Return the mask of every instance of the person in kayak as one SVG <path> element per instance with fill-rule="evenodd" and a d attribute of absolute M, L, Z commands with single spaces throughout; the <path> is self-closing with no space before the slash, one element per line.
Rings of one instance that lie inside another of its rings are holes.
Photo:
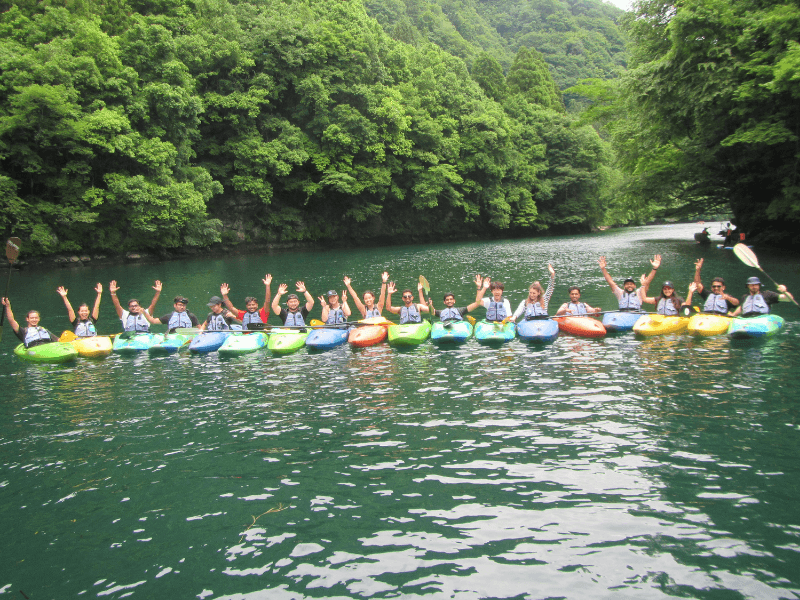
<path fill-rule="evenodd" d="M 268 321 L 271 296 L 271 289 L 272 275 L 267 273 L 265 277 L 262 281 L 266 287 L 264 304 L 260 309 L 256 298 L 251 296 L 245 298 L 246 310 L 238 310 L 232 303 L 229 298 L 230 288 L 227 283 L 222 283 L 220 289 L 225 306 L 242 322 L 243 329 L 247 330 L 250 323 L 262 323 L 266 324 Z"/>
<path fill-rule="evenodd" d="M 67 296 L 68 290 L 61 286 L 57 289 L 57 293 L 61 295 L 67 309 L 68 317 L 76 337 L 92 337 L 97 335 L 96 328 L 96 322 L 98 318 L 103 287 L 101 283 L 97 283 L 94 289 L 97 293 L 93 309 L 91 311 L 86 303 L 79 306 L 77 316 L 72 307 Z"/>
<path fill-rule="evenodd" d="M 173 312 L 157 318 L 153 317 L 147 312 L 144 313 L 145 318 L 152 324 L 164 324 L 168 325 L 168 333 L 174 333 L 176 329 L 198 327 L 198 320 L 196 316 L 187 310 L 188 300 L 182 296 L 175 296 L 173 303 Z"/>
<path fill-rule="evenodd" d="M 162 290 L 162 284 L 159 280 L 155 280 L 153 288 L 156 291 L 150 305 L 147 309 L 143 309 L 137 299 L 129 299 L 127 306 L 127 311 L 123 309 L 117 297 L 117 293 L 120 288 L 115 279 L 109 283 L 109 290 L 116 312 L 122 323 L 123 330 L 126 332 L 149 332 L 150 322 L 158 322 L 147 318 L 152 314 Z"/>
<path fill-rule="evenodd" d="M 223 299 L 217 296 L 212 296 L 207 304 L 211 311 L 203 323 L 199 327 L 200 332 L 207 331 L 225 331 L 230 330 L 233 324 L 241 325 L 241 321 L 236 318 L 233 313 L 223 306 Z"/>
<path fill-rule="evenodd" d="M 526 320 L 538 318 L 544 318 L 548 316 L 547 310 L 549 301 L 554 290 L 555 276 L 555 272 L 552 264 L 548 264 L 548 270 L 550 275 L 547 290 L 543 290 L 540 282 L 536 281 L 531 284 L 529 288 L 529 294 L 527 298 L 521 301 L 517 309 L 513 314 L 513 318 L 516 322 L 524 313 Z"/>
<path fill-rule="evenodd" d="M 387 284 L 389 276 L 388 272 L 382 272 L 382 279 L 380 296 L 377 306 L 375 303 L 375 293 L 371 290 L 366 290 L 363 295 L 363 303 L 359 300 L 358 295 L 352 287 L 350 278 L 345 276 L 343 280 L 346 287 L 350 293 L 356 306 L 363 318 L 373 318 L 380 317 L 385 303 Z"/>
<path fill-rule="evenodd" d="M 691 312 L 691 307 L 682 300 L 675 292 L 674 286 L 671 281 L 665 281 L 662 285 L 661 294 L 657 297 L 648 297 L 647 294 L 649 284 L 644 275 L 641 276 L 642 290 L 642 303 L 656 304 L 656 313 L 661 315 L 670 316 L 688 316 Z M 696 285 L 692 282 L 690 290 Z"/>
<path fill-rule="evenodd" d="M 482 298 L 482 304 L 486 309 L 486 320 L 493 322 L 514 321 L 510 303 L 508 299 L 503 296 L 504 284 L 499 281 L 493 281 L 488 277 L 482 279 L 481 285 L 484 289 L 487 288 L 491 290 L 492 298 Z"/>
<path fill-rule="evenodd" d="M 325 296 L 320 296 L 319 299 L 322 306 L 321 320 L 326 324 L 340 324 L 346 322 L 351 314 L 351 310 L 347 304 L 346 291 L 342 291 L 342 299 L 340 304 L 339 294 L 334 290 L 329 290 Z"/>
<path fill-rule="evenodd" d="M 15 334 L 27 349 L 39 345 L 58 341 L 58 337 L 39 325 L 41 317 L 39 312 L 35 310 L 30 310 L 26 316 L 26 325 L 21 327 L 15 319 L 11 308 L 11 304 L 8 298 L 2 297 L 2 303 L 5 307 L 6 317 Z"/>
<path fill-rule="evenodd" d="M 605 256 L 600 256 L 598 263 L 605 279 L 618 301 L 620 311 L 637 311 L 641 310 L 641 288 L 637 289 L 635 280 L 631 277 L 625 278 L 622 289 L 615 283 L 607 270 L 607 262 Z M 661 255 L 657 255 L 650 261 L 652 268 L 647 278 L 647 282 L 648 286 L 656 274 L 661 262 Z"/>
<path fill-rule="evenodd" d="M 569 301 L 561 305 L 561 306 L 556 313 L 557 316 L 569 315 L 574 316 L 583 316 L 592 313 L 597 313 L 601 312 L 601 307 L 592 307 L 586 303 L 580 301 L 581 293 L 580 288 L 576 286 L 569 287 Z"/>
<path fill-rule="evenodd" d="M 770 313 L 770 306 L 780 301 L 780 294 L 786 295 L 789 299 L 794 300 L 793 296 L 788 291 L 785 285 L 777 285 L 778 293 L 767 290 L 762 290 L 762 285 L 758 277 L 749 277 L 746 283 L 748 290 L 748 294 L 742 298 L 741 303 L 731 315 L 735 317 L 741 315 L 744 317 L 754 317 Z"/>
<path fill-rule="evenodd" d="M 734 310 L 739 304 L 739 300 L 725 293 L 725 280 L 721 277 L 715 277 L 710 284 L 711 291 L 706 290 L 701 280 L 701 270 L 705 259 L 701 258 L 695 262 L 694 290 L 690 285 L 686 300 L 686 304 L 691 304 L 692 296 L 696 291 L 704 301 L 702 312 L 709 314 L 727 315 L 729 312 Z"/>
<path fill-rule="evenodd" d="M 387 302 L 386 309 L 395 314 L 400 314 L 400 324 L 413 323 L 422 323 L 421 312 L 429 312 L 429 308 L 425 301 L 422 283 L 418 283 L 419 303 L 413 303 L 413 292 L 409 289 L 405 289 L 402 293 L 403 306 L 393 307 L 391 304 L 391 295 L 397 291 L 394 282 L 389 282 L 387 293 Z"/>
<path fill-rule="evenodd" d="M 298 281 L 296 284 L 296 291 L 303 294 L 307 302 L 301 308 L 299 297 L 295 294 L 288 295 L 285 309 L 280 306 L 280 299 L 288 290 L 287 284 L 283 283 L 279 285 L 278 291 L 272 302 L 272 309 L 275 314 L 279 316 L 284 326 L 306 326 L 305 320 L 314 305 L 314 300 L 310 293 L 306 289 L 304 282 Z"/>
<path fill-rule="evenodd" d="M 432 298 L 428 298 L 428 304 L 431 314 L 440 318 L 441 322 L 458 321 L 462 321 L 465 315 L 481 305 L 482 300 L 488 285 L 483 288 L 481 276 L 476 274 L 475 281 L 477 289 L 475 301 L 469 305 L 464 307 L 455 307 L 455 298 L 454 294 L 449 292 L 444 295 L 443 300 L 445 308 L 440 311 L 435 309 Z"/>

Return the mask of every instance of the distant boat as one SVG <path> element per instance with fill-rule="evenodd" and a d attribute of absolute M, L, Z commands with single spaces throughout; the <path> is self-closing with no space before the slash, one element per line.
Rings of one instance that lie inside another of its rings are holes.
<path fill-rule="evenodd" d="M 711 240 L 710 241 L 710 236 L 707 228 L 700 232 L 694 234 L 694 238 L 697 243 L 702 244 L 710 244 Z"/>

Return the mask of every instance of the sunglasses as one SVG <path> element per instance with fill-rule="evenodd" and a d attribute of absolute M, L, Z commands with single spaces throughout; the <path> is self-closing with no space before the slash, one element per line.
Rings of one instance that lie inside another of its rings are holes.
<path fill-rule="evenodd" d="M 404 300 L 405 299 L 410 299 L 414 297 L 410 294 L 406 294 L 402 296 Z"/>
<path fill-rule="evenodd" d="M 141 305 L 135 304 L 128 304 L 129 308 L 137 308 Z"/>
<path fill-rule="evenodd" d="M 723 287 L 720 285 L 710 285 L 711 289 L 720 289 Z"/>

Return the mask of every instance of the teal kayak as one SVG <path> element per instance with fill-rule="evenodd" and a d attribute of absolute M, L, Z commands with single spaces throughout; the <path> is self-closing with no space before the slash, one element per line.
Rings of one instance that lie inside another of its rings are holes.
<path fill-rule="evenodd" d="M 388 329 L 388 340 L 389 344 L 397 346 L 409 346 L 418 345 L 425 341 L 429 336 L 431 332 L 431 325 L 429 321 L 423 321 L 419 323 L 408 323 L 400 325 L 391 325 Z"/>
<path fill-rule="evenodd" d="M 30 348 L 25 348 L 24 344 L 20 344 L 14 349 L 14 353 L 17 357 L 31 362 L 42 363 L 62 363 L 74 360 L 79 355 L 72 343 L 60 342 L 51 342 L 49 343 L 39 344 Z"/>
<path fill-rule="evenodd" d="M 287 355 L 295 352 L 304 346 L 306 340 L 309 335 L 309 331 L 304 329 L 297 330 L 278 328 L 272 329 L 268 344 L 268 348 L 274 355 Z"/>
<path fill-rule="evenodd" d="M 116 337 L 113 344 L 113 351 L 117 353 L 129 354 L 147 351 L 155 340 L 155 335 L 147 332 L 124 332 Z"/>
<path fill-rule="evenodd" d="M 753 317 L 744 317 L 732 319 L 727 333 L 730 338 L 735 339 L 749 339 L 760 338 L 772 335 L 776 333 L 784 326 L 785 321 L 781 316 L 770 314 Z"/>
<path fill-rule="evenodd" d="M 504 324 L 500 322 L 494 322 L 482 320 L 475 324 L 475 338 L 482 343 L 503 343 L 514 339 L 516 332 L 516 327 L 514 323 L 509 321 Z"/>
<path fill-rule="evenodd" d="M 440 321 L 434 323 L 431 330 L 431 341 L 436 344 L 459 343 L 465 342 L 473 335 L 473 327 L 467 320 L 457 320 L 455 321 L 442 322 Z"/>
<path fill-rule="evenodd" d="M 169 334 L 155 334 L 153 343 L 147 351 L 151 354 L 169 354 L 174 353 L 186 347 L 191 341 L 193 336 L 183 334 L 171 333 Z"/>
<path fill-rule="evenodd" d="M 234 333 L 228 337 L 218 351 L 219 355 L 224 356 L 236 356 L 251 353 L 263 348 L 267 345 L 267 335 L 263 332 L 253 332 L 249 333 Z"/>

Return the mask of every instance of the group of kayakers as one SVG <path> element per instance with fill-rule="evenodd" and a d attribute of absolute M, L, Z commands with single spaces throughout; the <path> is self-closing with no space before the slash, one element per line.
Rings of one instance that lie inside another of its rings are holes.
<path fill-rule="evenodd" d="M 505 323 L 525 319 L 549 318 L 548 305 L 555 286 L 555 269 L 548 263 L 549 279 L 546 291 L 538 280 L 530 285 L 527 296 L 512 313 L 510 300 L 504 296 L 504 284 L 489 277 L 475 276 L 476 296 L 472 304 L 457 307 L 454 293 L 443 294 L 444 309 L 436 310 L 432 298 L 425 299 L 423 282 L 417 285 L 418 303 L 409 287 L 401 292 L 401 304 L 392 306 L 392 297 L 398 290 L 394 282 L 389 282 L 389 272 L 382 272 L 379 300 L 373 290 L 366 290 L 359 299 L 349 276 L 343 279 L 346 291 L 330 290 L 319 298 L 322 308 L 321 319 L 324 324 L 335 325 L 347 322 L 353 314 L 346 299 L 349 292 L 362 318 L 381 317 L 384 309 L 399 316 L 400 324 L 422 322 L 422 313 L 430 313 L 444 321 L 459 321 L 481 305 L 486 309 L 486 320 Z M 220 296 L 212 296 L 207 304 L 210 312 L 202 323 L 187 309 L 188 299 L 182 295 L 174 297 L 172 311 L 160 317 L 152 317 L 163 286 L 157 279 L 152 286 L 155 292 L 148 308 L 144 308 L 138 299 L 132 297 L 123 308 L 117 295 L 120 288 L 115 280 L 109 283 L 109 292 L 124 332 L 149 332 L 151 324 L 166 324 L 169 332 L 184 328 L 197 328 L 199 332 L 227 330 L 235 326 L 248 330 L 252 324 L 267 323 L 270 308 L 284 326 L 304 327 L 310 324 L 307 320 L 315 302 L 302 280 L 295 283 L 296 293 L 288 293 L 288 284 L 281 283 L 273 299 L 271 293 L 272 274 L 267 274 L 263 280 L 266 295 L 262 306 L 254 296 L 245 297 L 245 310 L 237 309 L 229 299 L 230 287 L 227 283 L 220 284 Z M 692 314 L 691 299 L 696 293 L 704 301 L 702 313 L 750 317 L 769 313 L 770 306 L 780 300 L 780 293 L 794 300 L 784 285 L 777 285 L 778 293 L 763 289 L 757 276 L 747 279 L 748 294 L 740 300 L 726 293 L 724 278 L 714 277 L 708 291 L 700 279 L 704 259 L 696 260 L 694 277 L 685 300 L 678 295 L 672 282 L 664 281 L 659 296 L 647 296 L 648 290 L 661 264 L 661 255 L 654 255 L 649 274 L 641 275 L 638 289 L 634 277 L 625 278 L 621 288 L 608 273 L 606 257 L 601 256 L 598 261 L 601 271 L 617 300 L 619 311 L 641 311 L 643 304 L 655 304 L 657 314 L 675 316 Z M 99 282 L 94 288 L 97 295 L 92 309 L 83 303 L 75 314 L 67 295 L 69 291 L 62 286 L 56 292 L 62 296 L 75 337 L 97 336 L 96 326 L 103 288 Z M 58 340 L 56 336 L 40 325 L 40 313 L 34 310 L 27 312 L 24 327 L 15 320 L 8 298 L 2 298 L 7 318 L 17 337 L 28 347 Z M 568 289 L 569 299 L 557 309 L 555 316 L 580 316 L 600 313 L 601 309 L 582 302 L 580 288 L 573 286 Z M 284 294 L 287 302 L 280 305 Z M 488 289 L 492 296 L 484 297 Z"/>

